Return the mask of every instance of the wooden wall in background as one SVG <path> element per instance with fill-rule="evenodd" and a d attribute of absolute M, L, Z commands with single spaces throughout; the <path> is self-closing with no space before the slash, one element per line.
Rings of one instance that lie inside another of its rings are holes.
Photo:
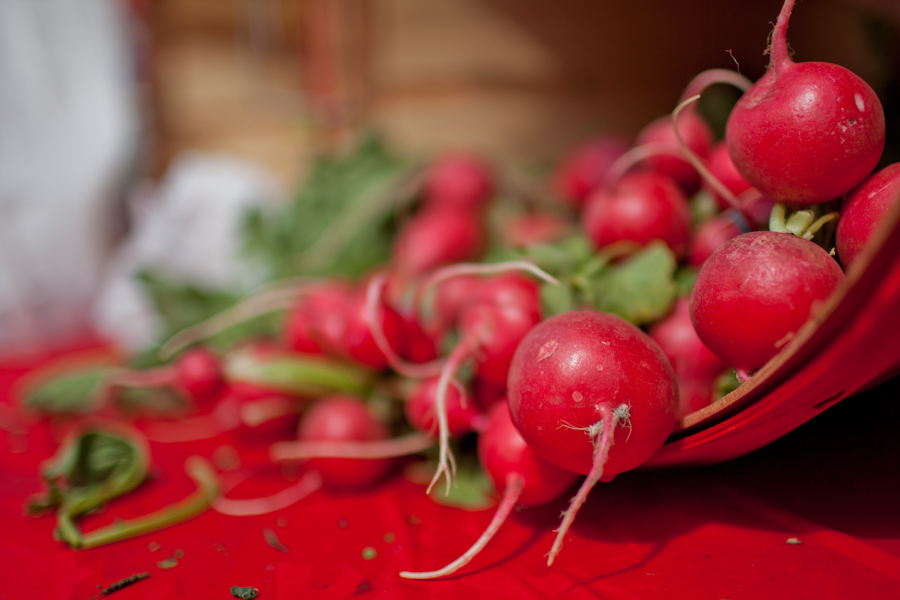
<path fill-rule="evenodd" d="M 359 0 L 148 0 L 147 20 L 152 39 L 154 104 L 160 170 L 185 147 L 225 151 L 262 162 L 288 184 L 296 180 L 311 149 L 345 142 L 365 128 L 377 127 L 402 151 L 430 153 L 446 148 L 470 149 L 498 159 L 529 163 L 550 161 L 577 140 L 600 131 L 633 136 L 643 124 L 672 110 L 688 79 L 705 68 L 739 66 L 753 80 L 765 71 L 765 42 L 782 0 L 635 0 L 627 3 L 598 0 Z M 808 0 L 797 4 L 788 36 L 799 60 L 827 60 L 848 66 L 877 88 L 896 76 L 874 50 L 864 23 L 867 15 L 893 23 L 900 31 L 900 3 L 892 0 Z"/>

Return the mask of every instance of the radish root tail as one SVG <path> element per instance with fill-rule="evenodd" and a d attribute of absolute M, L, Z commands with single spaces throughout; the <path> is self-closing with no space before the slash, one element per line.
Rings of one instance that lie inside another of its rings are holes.
<path fill-rule="evenodd" d="M 600 428 L 599 435 L 594 446 L 593 461 L 591 469 L 575 496 L 571 500 L 568 509 L 564 512 L 562 521 L 548 556 L 547 566 L 551 566 L 561 550 L 563 541 L 579 510 L 586 500 L 589 493 L 602 476 L 610 448 L 614 443 L 614 431 L 619 422 L 618 410 L 614 411 L 604 404 L 598 407 L 600 415 Z"/>
<path fill-rule="evenodd" d="M 443 474 L 447 478 L 445 495 L 449 495 L 451 483 L 455 483 L 456 467 L 455 460 L 449 445 L 449 427 L 446 404 L 446 393 L 452 379 L 464 360 L 471 354 L 468 341 L 465 337 L 449 355 L 439 377 L 435 402 L 435 411 L 438 425 L 439 443 L 439 457 L 438 466 L 434 476 L 427 489 L 428 494 Z"/>
<path fill-rule="evenodd" d="M 449 576 L 470 562 L 491 540 L 506 520 L 520 497 L 524 487 L 525 481 L 520 473 L 510 473 L 506 480 L 506 486 L 501 503 L 487 528 L 473 545 L 460 557 L 443 568 L 434 571 L 424 572 L 414 572 L 404 571 L 399 574 L 402 578 L 413 579 L 432 579 Z"/>

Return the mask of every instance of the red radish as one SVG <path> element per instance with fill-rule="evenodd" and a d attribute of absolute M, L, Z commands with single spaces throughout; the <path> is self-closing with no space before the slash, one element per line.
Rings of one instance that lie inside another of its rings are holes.
<path fill-rule="evenodd" d="M 434 329 L 442 334 L 453 328 L 458 320 L 460 309 L 472 296 L 482 282 L 482 278 L 475 275 L 460 275 L 443 280 L 437 284 L 433 295 Z"/>
<path fill-rule="evenodd" d="M 302 298 L 288 311 L 283 330 L 283 338 L 285 346 L 291 350 L 306 354 L 320 354 L 325 353 L 316 340 L 315 332 L 316 323 L 311 313 L 307 308 L 307 304 Z"/>
<path fill-rule="evenodd" d="M 548 503 L 558 498 L 576 482 L 578 475 L 558 467 L 536 455 L 521 436 L 511 420 L 508 403 L 503 402 L 495 405 L 490 411 L 485 428 L 478 438 L 478 452 L 480 464 L 491 480 L 496 490 L 503 495 L 501 503 L 487 529 L 473 545 L 461 557 L 439 570 L 427 572 L 400 572 L 401 577 L 412 579 L 431 579 L 448 576 L 469 563 L 491 540 L 517 505 L 536 506 Z"/>
<path fill-rule="evenodd" d="M 629 147 L 628 142 L 614 137 L 602 136 L 587 141 L 577 146 L 563 159 L 554 176 L 554 183 L 561 197 L 576 209 L 580 209 L 590 194 L 607 183 L 606 174 L 610 167 Z"/>
<path fill-rule="evenodd" d="M 302 441 L 352 442 L 385 440 L 390 436 L 387 426 L 375 417 L 364 402 L 354 396 L 340 395 L 332 395 L 320 399 L 306 410 L 299 424 L 297 438 Z M 326 486 L 337 488 L 365 487 L 374 483 L 383 478 L 393 466 L 393 461 L 388 459 L 314 458 L 309 461 L 311 467 L 320 473 Z"/>
<path fill-rule="evenodd" d="M 196 401 L 202 402 L 209 399 L 222 389 L 224 382 L 222 367 L 218 356 L 209 349 L 202 347 L 196 347 L 189 350 L 177 359 L 175 366 L 176 374 L 176 380 L 180 388 Z"/>
<path fill-rule="evenodd" d="M 894 163 L 880 170 L 868 178 L 848 195 L 841 206 L 840 217 L 835 234 L 835 240 L 838 256 L 845 269 L 854 263 L 871 238 L 874 232 L 890 210 L 900 202 L 900 163 Z"/>
<path fill-rule="evenodd" d="M 552 564 L 579 509 L 596 482 L 612 480 L 617 474 L 633 469 L 648 459 L 659 449 L 673 429 L 678 402 L 677 382 L 671 365 L 657 344 L 638 328 L 616 315 L 592 311 L 571 311 L 553 316 L 531 329 L 518 347 L 510 369 L 508 385 L 510 412 L 519 432 L 536 454 L 567 470 L 588 475 L 567 510 L 548 558 L 548 565 Z"/>
<path fill-rule="evenodd" d="M 392 254 L 397 271 L 401 274 L 401 278 L 406 280 L 417 277 L 436 268 L 452 263 L 476 259 L 480 254 L 485 242 L 484 228 L 479 214 L 467 211 L 444 208 L 425 208 L 404 224 L 394 241 Z"/>
<path fill-rule="evenodd" d="M 423 432 L 433 433 L 437 431 L 438 427 L 436 407 L 439 378 L 431 377 L 420 381 L 413 387 L 405 404 L 405 415 L 409 424 L 416 429 Z M 457 438 L 481 427 L 481 415 L 471 401 L 469 391 L 457 385 L 452 385 L 446 390 L 445 403 L 449 435 Z"/>
<path fill-rule="evenodd" d="M 741 377 L 760 368 L 780 350 L 812 315 L 814 305 L 825 301 L 844 279 L 843 273 L 835 260 L 817 244 L 791 234 L 767 231 L 742 234 L 721 245 L 701 267 L 691 295 L 691 318 L 696 332 L 705 345 L 727 363 L 738 368 Z"/>
<path fill-rule="evenodd" d="M 687 201 L 683 193 L 671 178 L 658 172 L 633 172 L 625 175 L 610 187 L 599 190 L 589 198 L 582 214 L 582 225 L 587 235 L 598 249 L 616 242 L 629 241 L 644 246 L 655 240 L 662 240 L 678 255 L 684 254 L 689 239 L 691 216 Z"/>
<path fill-rule="evenodd" d="M 716 144 L 710 149 L 707 165 L 710 174 L 722 184 L 735 196 L 739 196 L 752 187 L 739 172 L 730 156 L 727 146 L 724 141 Z M 704 186 L 716 199 L 720 209 L 725 210 L 731 206 L 730 202 L 719 193 L 704 179 Z"/>
<path fill-rule="evenodd" d="M 739 217 L 732 211 L 728 211 L 705 220 L 696 227 L 692 234 L 687 253 L 687 261 L 689 265 L 700 267 L 718 247 L 730 239 L 743 233 L 735 220 Z"/>
<path fill-rule="evenodd" d="M 475 157 L 461 154 L 442 156 L 433 163 L 427 173 L 423 186 L 423 203 L 429 206 L 469 211 L 482 208 L 489 202 L 493 193 L 492 177 L 487 166 Z"/>
<path fill-rule="evenodd" d="M 324 353 L 335 355 L 341 354 L 344 343 L 344 334 L 346 327 L 346 306 L 353 294 L 353 287 L 347 282 L 339 280 L 324 281 L 309 287 L 291 310 L 284 331 L 285 345 L 295 351 L 313 354 Z"/>
<path fill-rule="evenodd" d="M 679 409 L 676 415 L 679 419 L 688 414 L 710 404 L 714 390 L 716 380 L 728 367 L 723 361 L 705 346 L 697 335 L 690 319 L 690 301 L 686 297 L 677 300 L 671 314 L 650 329 L 649 335 L 662 349 L 672 366 L 678 381 L 679 391 Z"/>
<path fill-rule="evenodd" d="M 502 236 L 507 245 L 514 248 L 525 248 L 539 244 L 551 243 L 560 239 L 566 234 L 570 227 L 569 221 L 561 217 L 546 213 L 532 213 L 508 218 L 502 225 Z"/>
<path fill-rule="evenodd" d="M 415 363 L 425 363 L 435 360 L 438 356 L 437 341 L 434 335 L 428 333 L 416 313 L 401 314 L 403 321 L 403 334 L 402 356 L 406 359 Z"/>
<path fill-rule="evenodd" d="M 541 318 L 541 305 L 537 286 L 531 281 L 514 273 L 505 273 L 486 280 L 476 289 L 473 296 L 460 308 L 459 319 L 460 340 L 447 358 L 440 372 L 436 404 L 439 429 L 440 454 L 438 468 L 429 488 L 443 475 L 447 476 L 448 493 L 455 467 L 449 447 L 449 430 L 446 411 L 446 394 L 452 378 L 467 360 L 474 359 L 476 374 L 482 380 L 498 385 L 505 381 L 513 353 L 520 340 Z M 523 268 L 553 283 L 557 281 L 530 263 L 512 262 L 489 265 L 453 265 L 433 275 L 431 281 L 436 284 L 443 278 L 463 274 L 500 272 Z"/>
<path fill-rule="evenodd" d="M 880 159 L 885 141 L 885 119 L 882 105 L 872 88 L 858 76 L 840 65 L 822 62 L 795 63 L 789 56 L 786 32 L 795 0 L 786 0 L 778 17 L 769 46 L 770 61 L 766 74 L 735 104 L 726 127 L 726 139 L 729 151 L 738 170 L 750 184 L 775 201 L 795 206 L 818 204 L 843 196 L 870 174 Z"/>
<path fill-rule="evenodd" d="M 363 287 L 354 293 L 345 306 L 345 326 L 342 336 L 342 352 L 348 357 L 360 363 L 378 370 L 385 369 L 388 365 L 388 360 L 378 345 L 374 337 L 372 328 L 366 313 L 366 292 Z M 376 312 L 380 331 L 394 352 L 401 355 L 404 351 L 404 335 L 406 331 L 406 323 L 401 315 L 388 304 L 381 302 Z"/>
<path fill-rule="evenodd" d="M 708 124 L 693 108 L 681 112 L 678 117 L 679 132 L 685 145 L 702 160 L 706 160 L 713 142 L 713 134 Z M 651 156 L 647 161 L 654 170 L 669 176 L 688 194 L 693 194 L 700 188 L 701 176 L 682 153 L 681 157 L 664 155 Z M 650 123 L 638 134 L 637 145 L 656 143 L 679 145 L 671 117 L 666 115 Z"/>
<path fill-rule="evenodd" d="M 476 377 L 472 383 L 473 395 L 476 406 L 485 414 L 498 402 L 506 402 L 506 384 L 498 385 L 492 383 Z"/>
<path fill-rule="evenodd" d="M 751 188 L 740 195 L 739 201 L 744 208 L 743 215 L 751 220 L 750 224 L 751 228 L 760 229 L 765 229 L 769 223 L 772 210 L 777 203 L 773 200 L 763 195 L 756 188 Z"/>
<path fill-rule="evenodd" d="M 541 307 L 538 284 L 518 273 L 510 273 L 491 278 L 483 282 L 474 295 L 461 309 L 459 324 L 463 338 L 467 339 L 476 362 L 476 373 L 479 379 L 500 386 L 506 381 L 513 354 L 520 340 L 541 318 Z"/>

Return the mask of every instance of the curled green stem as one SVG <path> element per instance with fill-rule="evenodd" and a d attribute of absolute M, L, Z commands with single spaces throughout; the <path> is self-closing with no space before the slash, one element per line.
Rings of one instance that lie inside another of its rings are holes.
<path fill-rule="evenodd" d="M 60 515 L 60 530 L 65 541 L 74 548 L 83 549 L 93 548 L 139 536 L 166 528 L 188 520 L 207 510 L 220 492 L 220 488 L 217 476 L 213 468 L 204 458 L 194 455 L 185 460 L 185 471 L 197 483 L 197 489 L 187 498 L 147 515 L 128 520 L 119 521 L 86 534 L 82 533 L 70 518 L 68 514 Z"/>

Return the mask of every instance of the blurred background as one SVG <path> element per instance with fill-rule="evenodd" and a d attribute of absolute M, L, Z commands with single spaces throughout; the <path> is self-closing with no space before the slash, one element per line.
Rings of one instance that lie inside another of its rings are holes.
<path fill-rule="evenodd" d="M 0 3 L 0 355 L 39 351 L 100 330 L 135 348 L 153 338 L 156 325 L 144 299 L 128 278 L 142 265 L 167 265 L 171 271 L 211 286 L 253 285 L 253 275 L 234 267 L 236 221 L 248 205 L 283 203 L 301 183 L 312 158 L 322 152 L 340 152 L 375 130 L 396 153 L 426 157 L 447 150 L 469 150 L 496 162 L 545 170 L 575 143 L 602 132 L 632 138 L 644 124 L 673 110 L 686 83 L 704 68 L 736 68 L 753 81 L 764 73 L 766 41 L 781 6 L 781 0 L 638 0 L 631 2 L 568 0 L 553 3 L 519 0 L 5 0 Z M 900 4 L 894 0 L 806 0 L 796 5 L 788 36 L 797 61 L 818 60 L 841 64 L 864 78 L 881 97 L 889 120 L 886 161 L 895 162 L 900 117 Z"/>

